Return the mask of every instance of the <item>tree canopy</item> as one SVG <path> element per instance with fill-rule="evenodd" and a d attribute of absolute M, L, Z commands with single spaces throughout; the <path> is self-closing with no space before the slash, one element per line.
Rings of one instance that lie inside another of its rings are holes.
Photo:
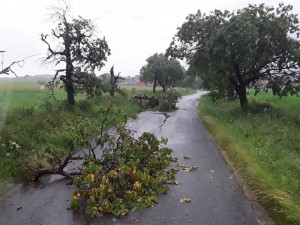
<path fill-rule="evenodd" d="M 48 54 L 45 60 L 45 63 L 54 63 L 57 67 L 64 63 L 64 69 L 58 69 L 54 78 L 51 84 L 54 85 L 57 79 L 58 75 L 60 75 L 59 79 L 64 83 L 68 97 L 68 102 L 71 104 L 75 104 L 74 95 L 78 92 L 86 91 L 91 95 L 93 95 L 93 90 L 98 90 L 100 80 L 96 80 L 95 69 L 101 69 L 110 54 L 110 50 L 105 39 L 95 37 L 95 28 L 91 20 L 85 19 L 80 16 L 73 18 L 69 15 L 69 7 L 67 6 L 64 8 L 56 8 L 53 17 L 57 23 L 56 27 L 52 30 L 51 34 L 52 38 L 56 40 L 55 44 L 51 44 L 48 40 L 48 35 L 41 34 L 41 40 L 48 46 Z M 54 45 L 57 47 L 51 47 Z"/>
<path fill-rule="evenodd" d="M 140 73 L 142 82 L 153 82 L 153 92 L 155 92 L 156 85 L 159 85 L 163 88 L 164 92 L 166 88 L 170 86 L 175 86 L 176 82 L 183 77 L 184 73 L 184 69 L 181 65 L 179 61 L 175 59 L 170 59 L 163 54 L 158 54 L 156 53 L 148 58 L 147 59 L 147 64 L 141 68 Z"/>
<path fill-rule="evenodd" d="M 194 88 L 198 89 L 202 88 L 202 83 L 203 83 L 200 77 L 199 76 L 195 76 L 186 74 L 185 75 L 182 79 L 177 81 L 176 86 L 180 87 L 189 88 Z"/>
<path fill-rule="evenodd" d="M 300 58 L 299 23 L 297 16 L 291 12 L 293 8 L 291 5 L 285 5 L 281 3 L 277 8 L 266 6 L 265 4 L 255 5 L 250 5 L 247 7 L 233 12 L 216 10 L 207 15 L 202 14 L 200 10 L 195 14 L 191 14 L 187 16 L 186 20 L 175 35 L 166 53 L 173 57 L 187 60 L 190 68 L 198 71 L 204 82 L 205 87 L 209 89 L 214 98 L 226 97 L 232 100 L 239 97 L 241 106 L 247 105 L 247 100 L 246 89 L 252 86 L 257 92 L 261 89 L 257 84 L 257 80 L 267 80 L 269 84 L 264 88 L 271 88 L 274 94 L 281 96 L 285 96 L 289 94 L 297 94 L 299 90 L 300 74 L 299 76 Z"/>

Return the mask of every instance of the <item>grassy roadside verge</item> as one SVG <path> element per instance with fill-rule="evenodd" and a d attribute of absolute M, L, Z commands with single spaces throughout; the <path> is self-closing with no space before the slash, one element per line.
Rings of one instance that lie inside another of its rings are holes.
<path fill-rule="evenodd" d="M 220 148 L 224 151 L 235 168 L 246 181 L 251 188 L 256 194 L 258 198 L 279 224 L 300 224 L 300 119 L 296 112 L 289 113 L 285 110 L 266 103 L 251 101 L 248 108 L 243 112 L 240 107 L 238 102 L 227 102 L 219 101 L 214 104 L 208 96 L 203 96 L 199 102 L 199 114 L 213 139 L 219 144 Z"/>
<path fill-rule="evenodd" d="M 72 138 L 67 131 L 66 124 L 70 121 L 80 120 L 81 118 L 98 119 L 103 115 L 102 108 L 107 107 L 113 101 L 115 106 L 126 113 L 129 117 L 133 117 L 140 111 L 139 107 L 135 104 L 126 96 L 117 96 L 112 101 L 107 95 L 102 97 L 88 100 L 79 100 L 75 106 L 70 106 L 64 101 L 52 103 L 48 102 L 38 108 L 33 107 L 12 109 L 7 113 L 5 122 L 1 132 L 0 149 L 0 181 L 17 182 L 30 179 L 37 168 L 50 167 L 53 162 L 67 154 L 68 150 L 68 144 Z M 111 115 L 112 126 L 119 119 L 120 115 L 115 114 Z"/>

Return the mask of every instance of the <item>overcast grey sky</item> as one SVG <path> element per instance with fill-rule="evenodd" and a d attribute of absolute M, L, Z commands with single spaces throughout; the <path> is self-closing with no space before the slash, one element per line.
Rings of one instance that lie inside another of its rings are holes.
<path fill-rule="evenodd" d="M 99 36 L 105 36 L 112 53 L 101 73 L 108 72 L 110 67 L 114 64 L 116 72 L 120 72 L 124 76 L 133 76 L 138 74 L 140 69 L 145 63 L 145 59 L 156 52 L 164 52 L 169 45 L 172 38 L 176 32 L 176 28 L 182 24 L 188 14 L 194 13 L 199 9 L 204 12 L 208 12 L 215 9 L 225 9 L 232 10 L 241 8 L 250 4 L 258 4 L 263 2 L 270 5 L 276 6 L 280 2 L 294 5 L 294 12 L 300 14 L 300 0 L 294 0 L 281 1 L 273 0 L 225 0 L 221 1 L 215 0 L 70 0 L 74 17 L 78 15 L 94 20 L 97 27 Z M 46 46 L 40 41 L 40 34 L 49 32 L 54 24 L 47 20 L 50 5 L 57 4 L 57 0 L 0 0 L 1 13 L 0 22 L 0 50 L 5 50 L 4 61 L 5 65 L 14 60 L 21 59 L 27 56 L 35 54 L 39 54 L 39 56 L 28 60 L 21 69 L 16 67 L 15 69 L 19 75 L 53 74 L 53 68 L 49 68 L 41 67 L 40 63 L 37 59 L 46 55 Z"/>

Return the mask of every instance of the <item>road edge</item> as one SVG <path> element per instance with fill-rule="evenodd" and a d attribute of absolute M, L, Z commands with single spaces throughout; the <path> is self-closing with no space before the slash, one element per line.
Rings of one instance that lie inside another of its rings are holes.
<path fill-rule="evenodd" d="M 255 194 L 251 189 L 246 180 L 239 174 L 237 169 L 234 166 L 225 150 L 223 150 L 216 139 L 211 134 L 207 128 L 200 115 L 198 107 L 196 109 L 198 113 L 198 117 L 200 121 L 204 126 L 211 139 L 213 140 L 215 146 L 218 150 L 219 155 L 220 155 L 224 162 L 227 168 L 233 175 L 233 177 L 238 186 L 242 193 L 246 198 L 250 205 L 253 210 L 256 221 L 261 225 L 275 225 L 279 224 L 275 222 L 267 211 L 262 205 L 257 198 Z M 201 96 L 197 99 L 197 106 L 200 100 L 203 95 L 199 95 Z"/>

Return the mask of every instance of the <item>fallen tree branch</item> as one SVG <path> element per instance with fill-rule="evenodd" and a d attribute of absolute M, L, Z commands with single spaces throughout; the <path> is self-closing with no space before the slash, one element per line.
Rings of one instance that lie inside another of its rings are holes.
<path fill-rule="evenodd" d="M 83 166 L 85 162 L 85 157 L 96 159 L 95 151 L 99 146 L 102 151 L 104 151 L 105 140 L 104 140 L 108 133 L 108 126 L 109 120 L 108 118 L 111 112 L 113 106 L 111 101 L 108 109 L 105 110 L 105 114 L 103 119 L 101 122 L 93 124 L 93 121 L 85 121 L 89 124 L 96 125 L 96 130 L 91 131 L 85 130 L 79 130 L 80 136 L 80 140 L 84 139 L 86 140 L 90 140 L 88 146 L 85 146 L 89 153 L 83 152 L 84 156 L 73 156 L 76 152 L 76 148 L 74 144 L 78 147 L 80 144 L 75 136 L 69 131 L 67 131 L 73 140 L 69 144 L 70 151 L 68 155 L 62 160 L 59 159 L 56 166 L 53 168 L 44 168 L 37 170 L 35 176 L 35 180 L 44 175 L 49 174 L 55 174 L 60 175 L 72 180 L 77 176 L 82 175 Z M 76 160 L 83 160 L 83 162 L 78 166 L 74 168 L 68 168 L 68 171 L 65 170 L 70 163 Z M 94 148 L 90 141 L 94 138 L 91 135 L 96 132 L 100 132 L 99 136 L 96 138 Z M 82 119 L 79 123 L 81 123 L 86 120 Z M 57 75 L 59 71 L 55 74 Z"/>
<path fill-rule="evenodd" d="M 36 173 L 35 180 L 36 180 L 40 177 L 47 174 L 56 174 L 61 175 L 69 179 L 73 179 L 75 175 L 76 176 L 81 175 L 81 169 L 77 168 L 79 169 L 76 171 L 71 172 L 67 172 L 64 170 L 69 163 L 73 161 L 71 160 L 82 160 L 83 158 L 84 157 L 79 157 L 73 156 L 74 152 L 74 147 L 73 143 L 70 143 L 70 152 L 64 159 L 62 163 L 60 159 L 58 162 L 58 167 L 56 168 L 47 168 L 39 169 Z"/>
<path fill-rule="evenodd" d="M 141 106 L 143 101 L 148 101 L 148 105 L 153 108 L 154 107 L 159 105 L 159 100 L 153 96 L 151 97 L 148 96 L 144 94 L 145 95 L 140 95 L 132 96 L 131 98 L 140 100 L 140 106 Z"/>

